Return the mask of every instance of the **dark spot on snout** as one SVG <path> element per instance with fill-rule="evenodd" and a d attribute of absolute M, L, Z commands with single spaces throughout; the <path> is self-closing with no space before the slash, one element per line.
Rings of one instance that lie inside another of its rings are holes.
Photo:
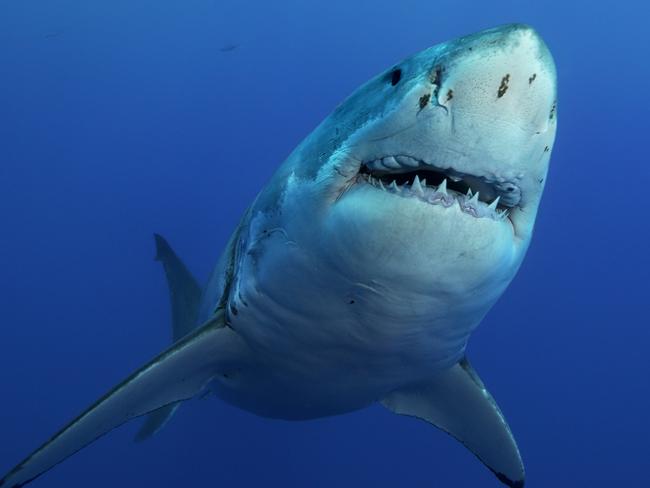
<path fill-rule="evenodd" d="M 446 96 L 446 102 L 452 100 L 454 95 L 453 90 L 449 89 Z"/>
<path fill-rule="evenodd" d="M 347 303 L 352 304 L 356 303 L 354 302 L 356 301 L 352 299 Z"/>
<path fill-rule="evenodd" d="M 424 109 L 427 105 L 429 102 L 431 98 L 431 94 L 429 93 L 422 95 L 419 99 L 419 106 L 420 110 Z"/>
<path fill-rule="evenodd" d="M 547 151 L 548 153 L 550 149 L 549 146 L 545 146 L 544 150 L 545 154 Z"/>
<path fill-rule="evenodd" d="M 529 80 L 529 85 L 531 85 L 535 79 L 536 79 L 537 75 L 535 72 L 531 77 L 530 75 L 528 82 Z"/>
<path fill-rule="evenodd" d="M 557 102 L 554 102 L 551 109 L 549 117 L 549 118 L 551 121 L 554 117 L 556 112 Z"/>
<path fill-rule="evenodd" d="M 508 86 L 510 78 L 510 74 L 506 74 L 502 79 L 498 90 L 497 97 L 500 98 L 505 94 L 508 88 Z"/>

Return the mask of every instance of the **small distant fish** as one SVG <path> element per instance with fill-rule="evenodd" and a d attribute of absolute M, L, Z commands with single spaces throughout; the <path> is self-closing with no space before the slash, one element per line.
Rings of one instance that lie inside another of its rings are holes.
<path fill-rule="evenodd" d="M 218 50 L 221 52 L 230 52 L 235 50 L 239 48 L 240 46 L 240 44 L 234 44 L 230 43 L 232 44 L 227 44 L 223 46 Z"/>

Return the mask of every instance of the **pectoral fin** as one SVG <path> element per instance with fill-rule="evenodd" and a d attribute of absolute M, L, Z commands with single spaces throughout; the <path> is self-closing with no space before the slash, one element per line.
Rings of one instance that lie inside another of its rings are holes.
<path fill-rule="evenodd" d="M 396 413 L 419 418 L 428 422 L 448 433 L 458 440 L 472 452 L 506 485 L 515 488 L 523 488 L 525 475 L 523 464 L 515 441 L 505 419 L 496 403 L 467 360 L 463 359 L 449 370 L 429 382 L 395 391 L 381 401 L 384 406 Z"/>
<path fill-rule="evenodd" d="M 217 316 L 196 331 L 185 337 L 120 383 L 18 465 L 0 481 L 1 488 L 13 488 L 22 486 L 40 475 L 101 436 L 129 420 L 168 405 L 190 398 L 202 390 L 207 383 L 218 374 L 223 374 L 239 366 L 245 350 L 240 338 L 228 327 L 223 327 L 223 316 Z"/>

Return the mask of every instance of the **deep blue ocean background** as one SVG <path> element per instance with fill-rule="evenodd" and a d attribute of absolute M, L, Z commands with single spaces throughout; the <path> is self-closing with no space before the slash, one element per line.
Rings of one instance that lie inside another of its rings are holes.
<path fill-rule="evenodd" d="M 650 8 L 646 2 L 560 1 L 331 1 L 139 0 L 81 1 L 4 0 L 0 2 L 0 472 L 5 472 L 108 388 L 169 344 L 171 331 L 167 289 L 160 263 L 154 262 L 153 232 L 164 234 L 199 279 L 205 280 L 244 209 L 295 145 L 359 84 L 406 56 L 438 42 L 507 22 L 528 22 L 542 34 L 556 58 L 559 80 L 559 128 L 548 181 L 531 249 L 517 278 L 471 339 L 468 355 L 507 416 L 522 451 L 530 487 L 649 487 L 650 392 L 649 241 L 650 44 L 647 37 Z M 499 487 L 492 474 L 456 441 L 422 422 L 393 415 L 379 407 L 339 417 L 296 423 L 261 419 L 212 398 L 188 402 L 158 437 L 144 444 L 132 443 L 137 421 L 120 428 L 43 476 L 33 487 L 258 487 Z"/>

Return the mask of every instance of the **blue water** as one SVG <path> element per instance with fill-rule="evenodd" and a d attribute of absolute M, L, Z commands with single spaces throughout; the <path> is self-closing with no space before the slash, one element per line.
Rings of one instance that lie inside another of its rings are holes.
<path fill-rule="evenodd" d="M 518 277 L 470 341 L 469 356 L 501 406 L 519 442 L 531 487 L 650 487 L 647 459 L 650 428 L 648 281 L 650 274 L 648 213 L 650 84 L 647 2 L 357 1 L 113 0 L 109 2 L 6 0 L 0 3 L 0 473 L 7 470 L 104 391 L 168 344 L 171 335 L 167 290 L 159 263 L 153 262 L 153 231 L 164 234 L 198 277 L 204 281 L 245 207 L 292 148 L 357 85 L 405 56 L 437 42 L 514 20 L 536 26 L 555 56 L 559 79 L 559 130 L 533 244 Z M 467 451 L 449 437 L 423 423 L 393 415 L 379 407 L 340 417 L 296 423 L 260 419 L 212 399 L 190 401 L 157 438 L 144 444 L 133 444 L 136 422 L 120 428 L 40 478 L 33 487 L 198 486 L 233 487 L 498 487 L 500 483 Z"/>

